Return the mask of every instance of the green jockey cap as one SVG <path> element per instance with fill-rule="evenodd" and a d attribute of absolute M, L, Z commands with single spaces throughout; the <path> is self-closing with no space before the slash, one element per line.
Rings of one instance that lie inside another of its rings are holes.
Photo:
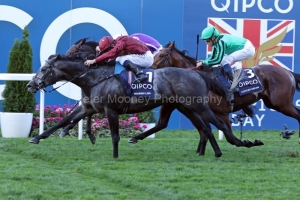
<path fill-rule="evenodd" d="M 214 27 L 213 27 L 209 26 L 211 27 L 207 27 L 202 31 L 201 35 L 201 39 L 204 40 L 209 39 L 214 36 L 215 37 L 219 36 L 219 34 L 218 30 Z"/>

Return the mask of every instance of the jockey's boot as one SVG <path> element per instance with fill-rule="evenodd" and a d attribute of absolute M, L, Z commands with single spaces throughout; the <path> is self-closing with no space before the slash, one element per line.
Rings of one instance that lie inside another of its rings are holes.
<path fill-rule="evenodd" d="M 217 80 L 220 82 L 224 89 L 226 93 L 226 99 L 229 103 L 230 109 L 231 112 L 233 109 L 234 104 L 233 103 L 234 99 L 234 95 L 233 91 L 230 90 L 231 85 L 225 76 L 225 75 L 220 72 L 220 67 L 213 67 L 213 72 Z"/>
<path fill-rule="evenodd" d="M 140 70 L 137 65 L 136 65 L 129 61 L 130 62 L 125 62 L 124 65 L 124 67 L 128 70 L 133 72 L 136 77 L 135 82 L 134 80 L 135 85 L 136 83 L 140 83 L 148 79 L 147 75 L 140 71 Z"/>
<path fill-rule="evenodd" d="M 233 72 L 231 66 L 228 64 L 226 64 L 223 66 L 225 73 L 230 80 L 233 81 Z"/>
<path fill-rule="evenodd" d="M 230 71 L 226 72 L 225 72 L 228 78 L 232 81 L 233 81 L 233 73 L 231 69 Z"/>

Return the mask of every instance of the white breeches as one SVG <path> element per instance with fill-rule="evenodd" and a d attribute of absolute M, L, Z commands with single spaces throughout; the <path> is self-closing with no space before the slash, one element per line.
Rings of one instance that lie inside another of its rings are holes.
<path fill-rule="evenodd" d="M 116 61 L 118 61 L 122 66 L 126 60 L 127 60 L 137 65 L 142 68 L 148 68 L 152 66 L 154 60 L 153 55 L 150 50 L 143 54 L 133 54 L 116 57 Z"/>
<path fill-rule="evenodd" d="M 221 66 L 225 66 L 223 65 L 228 64 L 230 65 L 235 62 L 245 60 L 251 57 L 255 54 L 255 49 L 252 43 L 248 40 L 245 44 L 243 49 L 236 51 L 228 55 L 224 55 L 224 56 L 221 62 Z"/>

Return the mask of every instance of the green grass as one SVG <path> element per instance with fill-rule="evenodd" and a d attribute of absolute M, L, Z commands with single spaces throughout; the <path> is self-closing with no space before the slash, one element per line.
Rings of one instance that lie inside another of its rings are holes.
<path fill-rule="evenodd" d="M 168 199 L 172 200 L 195 199 L 299 199 L 299 180 L 300 174 L 299 167 L 300 159 L 298 155 L 299 147 L 297 135 L 293 135 L 290 140 L 284 140 L 279 135 L 279 131 L 244 132 L 243 139 L 260 139 L 266 144 L 263 146 L 250 148 L 236 147 L 231 145 L 224 140 L 218 141 L 220 147 L 223 153 L 222 157 L 216 159 L 209 143 L 205 156 L 198 156 L 195 152 L 199 138 L 197 131 L 162 131 L 156 134 L 156 138 L 140 141 L 135 145 L 127 143 L 127 139 L 121 139 L 119 146 L 119 159 L 113 159 L 111 139 L 98 138 L 94 147 L 87 138 L 80 140 L 69 138 L 51 138 L 41 141 L 39 145 L 30 144 L 27 139 L 12 139 L 0 138 L 0 199 L 113 199 L 150 199 Z M 239 137 L 238 130 L 235 135 Z"/>

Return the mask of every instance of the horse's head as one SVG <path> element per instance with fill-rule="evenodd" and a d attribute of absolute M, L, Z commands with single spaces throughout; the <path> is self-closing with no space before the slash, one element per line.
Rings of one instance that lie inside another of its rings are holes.
<path fill-rule="evenodd" d="M 69 56 L 61 55 L 60 54 L 52 55 L 46 60 L 45 64 L 41 67 L 40 68 L 36 74 L 32 79 L 26 86 L 27 87 L 29 92 L 35 93 L 37 91 L 55 83 L 58 81 L 71 79 L 73 77 L 81 73 L 87 69 L 85 66 L 83 69 L 84 63 L 83 65 L 84 62 L 87 58 L 85 53 L 76 53 L 78 54 L 73 54 Z M 74 69 L 72 70 L 69 69 Z"/>
<path fill-rule="evenodd" d="M 70 48 L 66 53 L 66 55 L 71 55 L 75 53 L 83 52 L 87 54 L 91 54 L 96 55 L 96 47 L 98 46 L 98 42 L 90 41 L 85 41 L 89 38 L 85 38 L 78 40 L 75 44 L 70 47 Z"/>
<path fill-rule="evenodd" d="M 39 90 L 44 88 L 48 85 L 51 85 L 47 83 L 50 82 L 51 82 L 51 77 L 53 76 L 54 68 L 54 62 L 61 57 L 59 56 L 61 55 L 51 55 L 45 63 L 38 71 L 36 74 L 32 79 L 26 86 L 29 92 L 34 93 Z M 54 84 L 55 82 L 51 83 Z"/>
<path fill-rule="evenodd" d="M 185 54 L 189 53 L 185 50 L 181 51 L 176 48 L 175 42 L 170 42 L 154 56 L 154 62 L 152 66 L 152 68 L 161 68 L 169 66 L 173 67 L 184 68 L 192 68 L 196 66 L 196 60 L 193 58 Z"/>

